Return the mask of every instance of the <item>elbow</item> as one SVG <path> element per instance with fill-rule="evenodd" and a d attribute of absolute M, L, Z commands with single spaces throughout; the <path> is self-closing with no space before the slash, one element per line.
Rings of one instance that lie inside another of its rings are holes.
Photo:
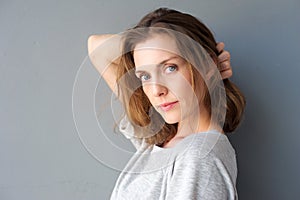
<path fill-rule="evenodd" d="M 88 54 L 90 55 L 95 48 L 95 45 L 96 35 L 91 35 L 88 37 L 87 44 Z"/>

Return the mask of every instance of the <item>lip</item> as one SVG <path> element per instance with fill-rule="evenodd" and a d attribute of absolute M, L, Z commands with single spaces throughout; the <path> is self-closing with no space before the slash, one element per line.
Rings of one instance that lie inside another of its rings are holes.
<path fill-rule="evenodd" d="M 173 102 L 169 102 L 161 104 L 159 106 L 162 110 L 166 112 L 167 111 L 171 110 L 178 102 L 179 101 L 175 101 Z"/>

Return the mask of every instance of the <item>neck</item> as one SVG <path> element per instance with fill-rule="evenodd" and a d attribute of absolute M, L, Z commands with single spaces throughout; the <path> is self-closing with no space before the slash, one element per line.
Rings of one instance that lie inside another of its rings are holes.
<path fill-rule="evenodd" d="M 185 137 L 192 134 L 201 132 L 205 132 L 211 130 L 217 130 L 221 132 L 223 132 L 221 127 L 220 126 L 213 123 L 211 123 L 211 121 L 209 113 L 206 109 L 200 108 L 201 110 L 201 114 L 198 113 L 196 117 L 195 114 L 191 115 L 187 118 L 178 123 L 178 129 L 176 134 L 175 137 Z"/>

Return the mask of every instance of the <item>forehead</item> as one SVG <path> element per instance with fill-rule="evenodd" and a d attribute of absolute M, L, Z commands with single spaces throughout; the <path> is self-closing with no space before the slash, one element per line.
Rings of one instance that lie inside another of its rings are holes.
<path fill-rule="evenodd" d="M 171 37 L 165 34 L 161 34 L 163 35 L 155 35 L 151 37 L 145 41 L 137 44 L 135 47 L 133 55 L 134 57 L 135 66 L 137 67 L 145 65 L 149 65 L 158 64 L 164 60 L 168 59 L 172 57 L 180 57 L 179 51 L 175 42 Z"/>

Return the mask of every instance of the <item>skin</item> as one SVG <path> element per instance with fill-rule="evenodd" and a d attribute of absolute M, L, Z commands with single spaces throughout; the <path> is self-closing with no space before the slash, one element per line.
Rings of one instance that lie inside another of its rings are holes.
<path fill-rule="evenodd" d="M 199 109 L 201 110 L 201 115 L 200 119 L 197 112 L 187 118 L 180 110 L 182 105 L 182 110 L 188 106 L 186 105 L 192 105 L 182 100 L 180 95 L 183 95 L 181 91 L 191 91 L 189 74 L 185 70 L 184 64 L 176 63 L 182 68 L 179 68 L 180 79 L 177 75 L 177 82 L 179 79 L 186 88 L 180 89 L 179 88 L 167 87 L 163 84 L 150 84 L 144 87 L 144 91 L 152 104 L 156 109 L 160 109 L 155 105 L 162 103 L 180 100 L 180 102 L 173 108 L 177 108 L 168 113 L 158 110 L 167 122 L 180 122 L 178 132 L 172 139 L 164 144 L 163 147 L 171 147 L 188 135 L 195 132 L 195 127 L 197 127 L 196 132 L 204 131 L 208 129 L 209 123 L 208 116 L 205 109 L 200 105 Z M 116 88 L 116 70 L 118 66 L 118 59 L 113 62 L 114 55 L 120 55 L 120 50 L 119 48 L 120 42 L 119 38 L 112 34 L 106 34 L 102 35 L 91 35 L 88 39 L 88 51 L 91 62 L 106 82 L 113 92 L 117 93 Z M 158 57 L 162 56 L 166 59 L 174 56 L 169 53 L 156 51 L 149 52 L 135 51 L 134 55 L 136 64 L 136 66 L 144 66 L 150 63 L 151 65 L 159 63 L 163 60 L 158 60 Z M 223 79 L 230 78 L 232 75 L 232 71 L 230 63 L 230 53 L 224 50 L 225 46 L 223 42 L 217 43 L 217 48 L 221 53 L 218 57 L 218 61 L 220 64 L 220 72 Z M 190 120 L 192 118 L 198 118 L 197 123 L 192 126 L 185 122 Z M 149 55 L 150 52 L 152 55 L 150 60 L 142 62 L 140 58 L 145 58 L 145 54 Z M 109 39 L 110 41 L 109 47 L 105 48 L 96 48 L 106 43 L 104 42 Z M 110 52 L 110 54 L 106 54 L 106 52 Z M 178 59 L 176 62 L 180 62 Z M 193 92 L 189 92 L 190 95 Z M 214 128 L 220 130 L 216 127 Z"/>
<path fill-rule="evenodd" d="M 97 70 L 112 90 L 112 91 L 116 92 L 116 70 L 118 66 L 118 60 L 112 61 L 113 57 L 112 52 L 116 55 L 120 55 L 120 49 L 118 48 L 120 44 L 118 38 L 115 34 L 103 34 L 101 35 L 91 35 L 88 39 L 88 51 L 89 57 L 92 63 Z M 224 49 L 225 46 L 223 42 L 217 43 L 217 49 L 222 53 L 218 57 L 218 61 L 220 64 L 220 72 L 223 79 L 230 78 L 232 75 L 232 69 L 230 63 L 230 53 Z M 98 47 L 106 42 L 109 39 L 110 42 L 109 51 L 103 52 Z M 108 56 L 106 52 L 111 52 Z"/>
<path fill-rule="evenodd" d="M 154 108 L 160 113 L 167 123 L 173 124 L 179 122 L 181 117 L 180 106 L 182 104 L 188 104 L 188 102 L 181 101 L 186 96 L 193 97 L 189 94 L 192 92 L 191 87 L 191 80 L 190 71 L 188 70 L 187 63 L 181 58 L 175 54 L 167 51 L 155 49 L 143 49 L 144 47 L 153 46 L 153 43 L 162 42 L 164 37 L 156 37 L 146 41 L 146 42 L 137 45 L 138 50 L 134 50 L 134 60 L 136 68 L 135 74 L 141 80 L 144 91 Z M 160 105 L 165 103 L 169 103 L 171 102 L 175 102 L 173 108 L 168 111 L 164 111 Z"/>
<path fill-rule="evenodd" d="M 210 127 L 210 117 L 204 105 L 200 101 L 200 104 L 192 88 L 192 81 L 191 72 L 186 61 L 179 56 L 176 52 L 179 52 L 174 41 L 166 35 L 156 35 L 137 45 L 134 51 L 135 72 L 136 76 L 141 80 L 144 92 L 150 101 L 152 105 L 163 118 L 166 122 L 171 124 L 178 123 L 178 131 L 172 139 L 163 145 L 163 147 L 171 147 L 188 135 L 209 130 L 213 128 L 221 131 L 221 128 L 216 126 Z M 171 106 L 167 109 L 163 109 L 162 103 L 171 103 Z M 167 51 L 161 49 L 169 49 Z"/>

